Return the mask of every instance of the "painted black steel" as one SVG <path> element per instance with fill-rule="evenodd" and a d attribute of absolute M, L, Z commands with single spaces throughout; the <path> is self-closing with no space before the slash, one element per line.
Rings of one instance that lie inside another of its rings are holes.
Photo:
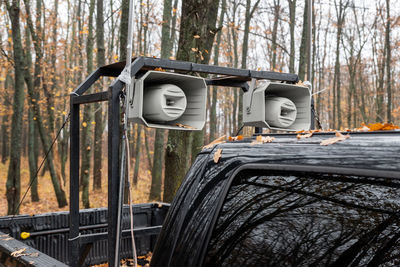
<path fill-rule="evenodd" d="M 78 96 L 70 95 L 70 110 L 71 114 L 70 123 L 70 212 L 69 223 L 70 221 L 69 229 L 70 227 L 69 236 L 69 262 L 71 266 L 78 266 L 79 252 L 79 183 L 79 172 L 80 150 L 79 151 L 80 143 L 80 135 L 79 131 L 80 117 L 79 118 L 80 108 L 79 104 L 74 104 L 74 99 Z"/>
<path fill-rule="evenodd" d="M 119 79 L 114 80 L 110 86 L 107 92 L 103 92 L 86 95 L 82 95 L 102 76 L 117 77 L 125 67 L 125 62 L 119 62 L 98 68 L 85 79 L 71 94 L 71 128 L 70 141 L 71 139 L 70 154 L 70 214 L 70 218 L 69 261 L 71 266 L 79 266 L 80 251 L 84 251 L 86 247 L 81 248 L 82 241 L 93 238 L 88 236 L 82 238 L 79 234 L 79 123 L 79 105 L 103 101 L 108 101 L 108 214 L 108 262 L 110 267 L 114 261 L 114 253 L 117 224 L 117 209 L 119 177 L 120 157 L 120 97 L 121 91 L 124 85 Z M 292 74 L 263 71 L 253 71 L 245 69 L 240 69 L 207 65 L 188 62 L 154 58 L 142 57 L 138 57 L 133 60 L 131 67 L 131 76 L 136 77 L 142 72 L 158 68 L 173 70 L 178 72 L 212 74 L 224 75 L 214 79 L 207 80 L 208 85 L 213 85 L 233 87 L 240 87 L 244 91 L 248 90 L 247 82 L 253 78 L 295 83 L 298 81 L 298 75 Z"/>
<path fill-rule="evenodd" d="M 13 238 L 8 237 L 8 235 L 0 231 L 0 266 L 27 266 L 46 267 L 50 266 L 67 267 L 65 264 L 47 255 L 20 241 Z M 25 249 L 21 256 L 11 256 L 12 253 L 22 249 Z"/>
<path fill-rule="evenodd" d="M 76 97 L 72 98 L 73 102 L 73 104 L 84 104 L 93 103 L 97 102 L 108 101 L 109 98 L 108 91 L 104 91 L 106 92 L 92 93 L 94 94 L 83 95 L 79 97 Z"/>
<path fill-rule="evenodd" d="M 69 213 L 68 211 L 29 215 L 18 215 L 13 218 L 13 222 L 10 225 L 11 216 L 0 217 L 0 232 L 7 234 L 14 239 L 20 240 L 23 244 L 31 247 L 65 264 L 69 264 L 68 251 L 69 241 Z M 96 234 L 107 232 L 107 208 L 96 208 L 90 209 L 80 210 L 79 223 L 80 238 L 79 236 L 80 248 L 79 257 L 83 259 L 82 254 L 87 244 L 94 243 L 86 257 L 84 266 L 88 266 L 105 263 L 108 260 L 107 255 L 108 250 L 107 245 L 107 234 Z M 143 256 L 153 250 L 158 233 L 158 229 L 160 229 L 169 208 L 169 204 L 163 203 L 132 204 L 133 211 L 134 229 L 138 256 Z M 132 252 L 130 235 L 123 232 L 122 236 L 120 252 L 123 258 L 131 257 Z M 124 205 L 122 215 L 122 229 L 127 230 L 130 228 L 130 214 L 128 205 Z M 22 240 L 22 232 L 31 233 L 28 238 Z M 7 238 L 0 235 L 0 243 Z M 92 235 L 96 236 L 96 240 L 92 239 Z"/>

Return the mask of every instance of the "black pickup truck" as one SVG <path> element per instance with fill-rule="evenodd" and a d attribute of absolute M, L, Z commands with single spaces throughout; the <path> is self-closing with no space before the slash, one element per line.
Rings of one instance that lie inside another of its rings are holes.
<path fill-rule="evenodd" d="M 220 143 L 201 152 L 190 169 L 171 206 L 164 204 L 142 204 L 134 206 L 135 238 L 139 256 L 154 250 L 150 267 L 181 266 L 387 266 L 400 266 L 400 131 L 348 133 L 351 138 L 322 147 L 321 142 L 335 137 L 335 133 L 314 133 L 312 137 L 297 139 L 295 134 L 270 134 L 267 143 L 258 142 L 256 137 L 237 141 Z M 22 232 L 30 232 L 31 236 L 21 242 L 0 233 L 0 267 L 14 260 L 23 265 L 44 266 L 60 266 L 68 263 L 67 251 L 68 237 L 68 212 L 29 216 L 17 216 L 9 226 L 10 218 L 1 218 L 0 231 L 20 240 Z M 80 234 L 97 233 L 98 239 L 81 265 L 85 266 L 107 262 L 107 209 L 94 209 L 80 212 Z M 129 229 L 129 214 L 126 206 L 123 212 L 123 222 L 121 258 L 132 258 Z M 28 255 L 12 259 L 7 255 L 22 247 L 27 247 Z M 34 248 L 41 252 L 37 258 L 30 257 Z M 140 264 L 147 264 L 141 256 Z M 162 229 L 156 240 L 161 224 Z"/>
<path fill-rule="evenodd" d="M 150 267 L 179 266 L 400 266 L 400 132 L 373 132 L 349 133 L 349 139 L 322 147 L 321 141 L 334 137 L 334 133 L 315 133 L 311 138 L 297 139 L 295 134 L 274 134 L 272 142 L 259 144 L 253 139 L 218 144 L 201 152 L 192 166 L 171 205 L 157 241 Z"/>

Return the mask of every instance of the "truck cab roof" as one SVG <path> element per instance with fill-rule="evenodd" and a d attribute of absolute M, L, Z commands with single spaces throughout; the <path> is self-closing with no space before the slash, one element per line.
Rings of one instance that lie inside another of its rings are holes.
<path fill-rule="evenodd" d="M 264 196 L 266 188 L 273 191 L 274 197 L 287 192 L 287 197 L 279 198 L 278 210 L 283 210 L 286 204 L 281 201 L 288 201 L 292 198 L 310 200 L 310 204 L 297 209 L 297 220 L 292 213 L 284 215 L 289 219 L 285 222 L 306 232 L 312 230 L 299 223 L 312 218 L 319 221 L 324 207 L 328 206 L 335 219 L 328 216 L 329 210 L 324 213 L 325 219 L 315 225 L 323 225 L 325 231 L 333 231 L 329 226 L 340 225 L 344 219 L 337 214 L 347 213 L 354 217 L 352 222 L 369 212 L 373 214 L 375 222 L 368 226 L 351 240 L 344 243 L 328 256 L 314 252 L 310 254 L 304 252 L 301 256 L 311 260 L 296 258 L 299 266 L 309 266 L 312 258 L 317 263 L 317 255 L 325 265 L 344 263 L 343 253 L 350 253 L 346 249 L 359 240 L 365 232 L 371 231 L 378 225 L 394 214 L 399 204 L 392 199 L 392 190 L 400 194 L 400 132 L 396 131 L 386 132 L 349 132 L 350 138 L 327 146 L 321 146 L 321 141 L 334 137 L 336 133 L 314 133 L 312 137 L 299 139 L 293 134 L 268 134 L 275 139 L 269 143 L 258 144 L 255 137 L 236 141 L 221 143 L 203 150 L 198 156 L 187 174 L 172 203 L 157 242 L 151 266 L 229 266 L 233 264 L 255 265 L 248 259 L 238 260 L 232 253 L 242 251 L 236 244 L 249 247 L 255 242 L 254 238 L 244 237 L 240 240 L 234 238 L 236 233 L 234 229 L 248 229 L 240 234 L 256 231 L 272 236 L 285 235 L 276 233 L 289 226 L 273 217 L 259 225 L 253 219 L 269 211 L 270 206 L 255 212 L 247 210 L 249 206 L 266 202 L 266 197 L 254 202 L 257 197 Z M 260 253 L 268 263 L 276 259 L 275 255 L 283 252 L 269 244 L 254 246 L 256 248 L 265 245 L 272 251 Z M 326 234 L 324 245 L 318 245 L 320 251 L 327 253 L 333 249 L 329 244 L 338 241 L 336 233 L 332 235 Z M 241 215 L 241 211 L 246 210 L 241 220 L 228 223 L 223 219 L 239 216 L 229 214 L 238 207 L 242 208 L 234 212 Z M 355 223 L 343 223 L 343 229 L 354 232 Z M 269 223 L 275 225 L 283 223 L 281 228 L 275 229 L 270 225 L 266 228 L 259 228 Z M 296 183 L 297 188 L 286 187 L 286 183 Z M 256 242 L 269 242 L 269 238 L 263 237 Z M 379 203 L 383 195 L 390 203 Z M 293 251 L 287 252 L 286 258 L 294 257 Z M 276 261 L 277 265 L 288 265 L 286 261 Z M 229 226 L 224 233 L 221 229 L 222 225 Z M 298 215 L 305 210 L 308 212 L 308 216 Z M 250 231 L 246 225 L 257 225 Z M 217 150 L 220 155 L 216 161 L 214 156 Z M 381 196 L 368 198 L 371 194 Z M 272 203 L 278 203 L 272 196 Z M 369 260 L 376 260 L 372 254 Z M 322 212 L 316 216 L 315 210 Z M 232 205 L 233 198 L 238 201 Z M 363 200 L 355 198 L 361 195 Z M 313 241 L 322 243 L 322 239 Z M 383 247 L 376 246 L 375 251 Z"/>

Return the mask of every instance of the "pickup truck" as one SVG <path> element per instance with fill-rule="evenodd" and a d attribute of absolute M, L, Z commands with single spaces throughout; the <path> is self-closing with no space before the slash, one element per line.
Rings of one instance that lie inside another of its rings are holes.
<path fill-rule="evenodd" d="M 296 134 L 272 134 L 261 136 L 269 142 L 259 142 L 257 136 L 239 141 L 223 142 L 202 150 L 194 162 L 171 204 L 140 204 L 134 206 L 135 237 L 138 255 L 145 255 L 150 251 L 154 252 L 150 263 L 150 267 L 181 266 L 387 266 L 400 266 L 400 218 L 398 213 L 400 206 L 400 131 L 360 132 L 343 133 L 351 138 L 322 147 L 321 142 L 335 137 L 335 133 L 315 133 L 309 138 L 296 138 Z M 63 263 L 68 264 L 67 250 L 68 238 L 68 212 L 29 216 L 19 215 L 9 224 L 10 218 L 1 218 L 0 231 L 7 233 L 12 237 L 22 240 L 24 244 L 13 244 L 19 240 L 2 241 L 5 237 L 0 234 L 0 266 L 10 260 L 11 248 L 35 248 L 40 252 L 38 258 L 21 257 L 14 259 L 25 265 L 44 266 L 59 266 Z M 98 239 L 81 265 L 87 266 L 107 262 L 107 210 L 103 209 L 81 210 L 80 221 L 80 233 L 98 233 Z M 128 209 L 124 206 L 121 258 L 131 258 Z M 21 238 L 24 232 L 31 234 L 25 239 Z M 143 265 L 147 262 L 141 257 L 139 264 Z"/>
<path fill-rule="evenodd" d="M 348 139 L 325 146 L 320 145 L 322 141 L 335 137 L 334 133 L 314 133 L 312 137 L 297 139 L 295 134 L 271 134 L 268 143 L 257 142 L 255 138 L 217 144 L 201 152 L 190 169 L 171 205 L 158 238 L 150 267 L 179 266 L 400 266 L 400 260 L 400 131 L 386 132 L 351 132 Z"/>

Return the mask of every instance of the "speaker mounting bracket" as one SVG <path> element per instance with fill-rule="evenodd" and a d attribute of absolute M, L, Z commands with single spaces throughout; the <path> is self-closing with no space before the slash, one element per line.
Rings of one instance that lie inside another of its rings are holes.
<path fill-rule="evenodd" d="M 253 97 L 253 93 L 255 89 L 256 83 L 257 80 L 255 78 L 251 78 L 249 89 L 249 91 L 248 91 L 251 96 L 248 102 L 247 104 L 246 102 L 246 111 L 249 115 L 251 112 L 251 108 Z"/>

